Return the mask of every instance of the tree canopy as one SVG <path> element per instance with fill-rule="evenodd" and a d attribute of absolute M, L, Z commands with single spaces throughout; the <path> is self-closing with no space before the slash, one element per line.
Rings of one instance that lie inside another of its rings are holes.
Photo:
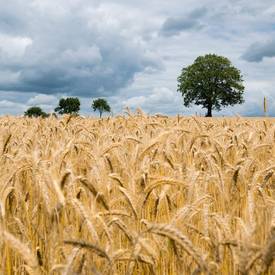
<path fill-rule="evenodd" d="M 111 110 L 111 109 L 108 103 L 105 99 L 100 98 L 95 100 L 94 100 L 92 104 L 92 107 L 94 111 L 97 111 L 98 109 L 100 116 L 101 119 L 103 112 L 110 112 Z"/>
<path fill-rule="evenodd" d="M 26 110 L 24 114 L 25 116 L 32 117 L 46 117 L 49 115 L 46 113 L 39 107 L 33 106 L 35 107 L 31 107 Z"/>
<path fill-rule="evenodd" d="M 242 76 L 239 70 L 233 66 L 228 58 L 212 54 L 206 54 L 208 55 L 198 57 L 192 65 L 182 69 L 181 75 L 178 78 L 178 90 L 183 96 L 184 105 L 188 107 L 192 104 L 200 105 L 208 110 L 206 116 L 212 116 L 212 110 L 216 110 L 220 111 L 222 106 L 240 104 L 244 102 L 243 95 L 244 89 Z"/>
<path fill-rule="evenodd" d="M 80 109 L 80 102 L 78 98 L 76 97 L 70 97 L 68 98 L 64 98 L 60 99 L 59 104 L 54 110 L 60 114 L 78 114 L 78 113 Z"/>

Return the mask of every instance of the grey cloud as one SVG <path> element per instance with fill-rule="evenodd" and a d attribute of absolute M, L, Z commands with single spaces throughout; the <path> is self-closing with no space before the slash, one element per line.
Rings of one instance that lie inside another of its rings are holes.
<path fill-rule="evenodd" d="M 22 11 L 27 7 L 26 3 L 24 6 L 23 1 L 16 0 L 10 1 L 8 1 L 0 0 L 0 7 L 1 5 L 0 14 L 0 29 L 2 33 L 6 33 L 19 34 L 26 26 L 26 22 L 23 15 Z M 28 13 L 28 9 L 26 9 L 26 13 Z"/>
<path fill-rule="evenodd" d="M 263 58 L 267 57 L 272 58 L 270 57 L 275 57 L 275 40 L 264 43 L 255 43 L 250 46 L 242 56 L 243 59 L 250 62 L 260 62 L 264 59 Z"/>
<path fill-rule="evenodd" d="M 204 17 L 207 13 L 207 9 L 205 8 L 200 8 L 194 10 L 186 16 L 187 15 L 180 17 L 170 17 L 166 19 L 162 26 L 160 33 L 165 36 L 171 36 L 176 35 L 182 32 L 183 31 L 193 29 L 198 29 L 203 27 L 203 24 L 202 24 L 200 19 Z"/>
<path fill-rule="evenodd" d="M 161 61 L 142 43 L 142 33 L 133 33 L 129 30 L 127 25 L 121 25 L 120 21 L 109 13 L 104 14 L 104 9 L 96 2 L 86 1 L 88 8 L 84 5 L 77 7 L 70 3 L 58 1 L 57 9 L 50 1 L 42 3 L 46 5 L 42 7 L 30 0 L 27 5 L 31 13 L 27 12 L 25 21 L 33 23 L 22 29 L 22 35 L 33 42 L 26 46 L 22 56 L 9 56 L 0 43 L 0 71 L 10 71 L 10 77 L 16 75 L 16 79 L 12 81 L 0 81 L 0 90 L 14 90 L 24 92 L 35 92 L 49 94 L 65 93 L 69 95 L 90 96 L 107 96 L 116 92 L 133 81 L 135 74 L 143 71 L 148 68 L 159 69 Z M 10 18 L 4 23 L 13 29 L 12 23 L 16 23 L 11 15 L 11 9 L 1 12 L 4 18 Z M 0 34 L 4 33 L 12 38 L 17 36 L 0 23 Z M 18 20 L 22 17 L 19 13 Z"/>

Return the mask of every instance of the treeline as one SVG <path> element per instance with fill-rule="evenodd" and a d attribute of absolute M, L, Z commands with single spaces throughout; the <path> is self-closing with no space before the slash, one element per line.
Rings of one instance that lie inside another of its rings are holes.
<path fill-rule="evenodd" d="M 224 107 L 244 103 L 243 93 L 245 88 L 243 84 L 243 77 L 238 69 L 234 67 L 228 58 L 214 54 L 206 54 L 195 59 L 194 63 L 182 69 L 180 76 L 178 78 L 178 86 L 177 91 L 183 96 L 183 105 L 190 108 L 193 104 L 198 105 L 207 110 L 206 117 L 212 117 L 212 110 L 219 111 Z M 80 107 L 80 102 L 78 98 L 69 97 L 60 99 L 59 104 L 55 109 L 55 112 L 62 114 L 78 114 Z M 105 99 L 100 98 L 95 100 L 94 100 L 91 107 L 95 111 L 99 111 L 100 116 L 101 118 L 103 112 L 110 112 L 111 108 Z M 32 107 L 24 113 L 28 116 L 40 116 L 44 117 L 48 115 L 39 107 Z M 267 107 L 265 99 L 265 105 L 264 109 L 266 114 Z"/>
<path fill-rule="evenodd" d="M 75 97 L 70 97 L 66 98 L 61 98 L 58 105 L 55 109 L 53 114 L 56 115 L 56 113 L 63 115 L 64 114 L 69 114 L 78 115 L 78 114 L 80 110 L 80 102 L 79 98 Z M 94 111 L 98 111 L 101 118 L 104 112 L 111 112 L 111 108 L 107 101 L 106 100 L 102 98 L 98 98 L 98 99 L 93 100 L 91 107 Z M 41 107 L 35 106 L 34 106 L 29 108 L 25 111 L 24 115 L 30 117 L 47 117 L 51 114 L 44 112 Z"/>

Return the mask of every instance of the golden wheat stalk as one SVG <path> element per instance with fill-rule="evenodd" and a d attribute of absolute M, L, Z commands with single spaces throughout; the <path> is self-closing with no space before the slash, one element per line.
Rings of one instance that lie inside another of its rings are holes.
<path fill-rule="evenodd" d="M 41 274 L 40 268 L 38 263 L 37 258 L 32 252 L 27 245 L 23 243 L 7 231 L 0 231 L 0 237 L 2 234 L 2 237 L 4 241 L 7 245 L 18 253 L 23 259 L 26 263 L 26 267 L 28 271 L 31 275 L 40 274 Z"/>
<path fill-rule="evenodd" d="M 200 268 L 204 271 L 208 271 L 208 268 L 203 256 L 201 252 L 194 246 L 190 240 L 177 229 L 174 227 L 168 224 L 154 224 L 149 222 L 145 220 L 141 221 L 147 226 L 149 232 L 151 232 L 159 235 L 164 236 L 174 241 L 180 245 L 195 261 Z"/>

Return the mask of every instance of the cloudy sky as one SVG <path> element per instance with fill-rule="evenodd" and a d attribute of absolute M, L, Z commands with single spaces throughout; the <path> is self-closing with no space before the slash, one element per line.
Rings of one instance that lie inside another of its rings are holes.
<path fill-rule="evenodd" d="M 245 81 L 245 104 L 224 109 L 219 115 L 263 115 L 263 97 L 267 96 L 270 115 L 275 116 L 275 0 L 258 1 L 244 0 L 169 0 L 28 0 L 0 0 L 0 114 L 22 114 L 29 106 L 40 106 L 46 111 L 53 111 L 61 97 L 70 96 L 81 97 L 81 114 L 93 114 L 90 106 L 93 98 L 104 97 L 109 101 L 114 113 L 121 113 L 126 105 L 133 109 L 140 107 L 148 113 L 184 114 L 205 113 L 199 107 L 183 108 L 181 95 L 177 91 L 177 80 L 182 68 L 192 63 L 197 56 L 212 53 L 227 56 L 241 71 Z"/>

